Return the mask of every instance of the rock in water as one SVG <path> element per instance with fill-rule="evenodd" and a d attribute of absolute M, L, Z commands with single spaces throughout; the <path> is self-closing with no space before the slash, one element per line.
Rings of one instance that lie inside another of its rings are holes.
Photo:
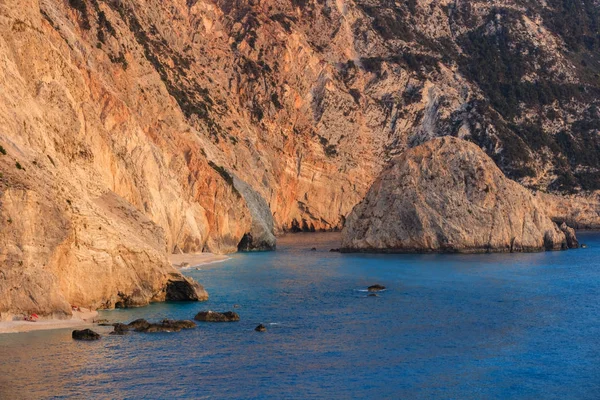
<path fill-rule="evenodd" d="M 184 329 L 191 329 L 196 327 L 196 324 L 191 321 L 187 320 L 176 321 L 174 320 L 164 320 L 159 323 L 152 323 L 146 326 L 141 327 L 135 330 L 138 332 L 146 333 L 167 332 L 178 332 Z"/>
<path fill-rule="evenodd" d="M 194 319 L 198 321 L 207 322 L 235 322 L 241 320 L 238 314 L 230 311 L 222 313 L 215 312 L 211 311 L 202 311 L 197 314 Z"/>
<path fill-rule="evenodd" d="M 72 337 L 74 340 L 89 341 L 98 340 L 102 337 L 99 334 L 89 329 L 84 329 L 86 330 L 74 330 L 72 333 Z"/>
<path fill-rule="evenodd" d="M 176 274 L 171 274 L 171 277 L 168 281 L 166 287 L 166 301 L 204 301 L 208 299 L 208 294 L 203 287 L 191 278 Z"/>
<path fill-rule="evenodd" d="M 262 324 L 258 325 L 255 329 L 255 331 L 260 332 L 266 332 L 267 330 L 267 328 Z"/>
<path fill-rule="evenodd" d="M 120 323 L 116 323 L 113 325 L 114 329 L 113 332 L 110 333 L 110 335 L 124 335 L 128 333 L 130 329 L 130 328 L 128 325 Z"/>
<path fill-rule="evenodd" d="M 571 249 L 575 249 L 579 248 L 579 243 L 576 237 L 576 234 L 574 229 L 568 226 L 567 225 L 567 224 L 563 222 L 560 227 L 561 230 L 565 235 L 568 247 Z"/>
<path fill-rule="evenodd" d="M 382 285 L 377 284 L 375 285 L 369 286 L 368 289 L 369 292 L 376 292 L 381 291 L 386 289 L 386 287 Z"/>
<path fill-rule="evenodd" d="M 537 206 L 533 195 L 519 184 L 505 177 L 493 161 L 475 144 L 451 136 L 432 140 L 407 151 L 392 161 L 375 182 L 364 200 L 356 206 L 348 218 L 343 233 L 343 251 L 380 252 L 497 252 L 559 250 L 568 248 L 568 242 L 564 232 Z"/>
<path fill-rule="evenodd" d="M 135 330 L 142 330 L 147 328 L 150 324 L 147 320 L 143 319 L 138 319 L 132 322 L 127 325 L 130 329 Z"/>

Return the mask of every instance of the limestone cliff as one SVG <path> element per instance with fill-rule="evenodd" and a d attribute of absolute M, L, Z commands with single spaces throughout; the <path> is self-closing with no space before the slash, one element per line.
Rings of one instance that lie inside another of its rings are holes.
<path fill-rule="evenodd" d="M 144 299 L 153 297 L 171 273 L 163 256 L 169 252 L 213 251 L 218 253 L 273 248 L 277 232 L 342 229 L 346 218 L 390 160 L 409 149 L 438 136 L 458 136 L 479 145 L 510 178 L 538 192 L 536 199 L 554 220 L 582 227 L 600 227 L 598 105 L 600 62 L 597 32 L 598 10 L 592 0 L 505 1 L 243 0 L 5 0 L 0 2 L 0 215 L 0 278 L 7 287 L 22 287 L 21 292 L 44 293 L 47 304 L 81 301 L 95 307 L 100 299 L 116 304 L 119 292 L 130 299 L 137 287 L 144 287 Z M 112 266 L 121 242 L 133 259 L 114 276 Z M 46 265 L 47 283 L 14 284 Z M 107 286 L 92 297 L 78 300 L 91 287 L 90 270 Z M 114 216 L 105 205 L 106 198 L 127 212 L 128 218 Z M 14 309 L 25 297 L 10 304 L 0 301 L 2 309 Z"/>
<path fill-rule="evenodd" d="M 353 211 L 348 218 L 343 234 L 343 251 L 404 252 L 512 252 L 568 249 L 569 245 L 576 246 L 575 234 L 565 226 L 562 231 L 536 203 L 532 195 L 523 187 L 505 176 L 488 156 L 476 145 L 456 138 L 447 137 L 431 140 L 404 153 L 391 163 L 374 183 L 366 197 Z M 566 236 L 567 231 L 569 235 L 569 243 Z"/>

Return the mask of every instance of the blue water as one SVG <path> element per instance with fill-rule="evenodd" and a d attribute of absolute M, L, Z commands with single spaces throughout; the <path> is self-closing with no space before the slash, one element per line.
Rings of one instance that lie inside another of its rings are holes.
<path fill-rule="evenodd" d="M 0 399 L 65 397 L 88 398 L 320 398 L 565 399 L 600 399 L 600 233 L 580 233 L 580 238 L 589 249 L 555 253 L 488 255 L 350 255 L 327 252 L 332 247 L 339 247 L 337 235 L 319 234 L 289 236 L 280 240 L 278 252 L 234 255 L 232 260 L 187 272 L 207 287 L 212 298 L 206 303 L 184 304 L 157 304 L 141 309 L 104 312 L 102 316 L 116 322 L 135 319 L 192 318 L 198 310 L 232 310 L 235 304 L 243 321 L 229 324 L 202 324 L 195 330 L 171 333 L 106 336 L 98 343 L 72 342 L 69 330 L 0 336 Z M 364 289 L 375 282 L 389 287 L 378 298 L 366 297 Z M 259 322 L 268 326 L 266 334 L 252 331 Z"/>

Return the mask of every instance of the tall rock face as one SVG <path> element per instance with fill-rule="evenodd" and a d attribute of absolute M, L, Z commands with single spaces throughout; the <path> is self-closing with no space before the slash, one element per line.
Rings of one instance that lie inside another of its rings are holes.
<path fill-rule="evenodd" d="M 579 227 L 600 227 L 598 105 L 598 6 L 591 0 L 428 1 L 326 0 L 6 0 L 0 2 L 0 221 L 0 283 L 12 287 L 38 270 L 48 274 L 43 286 L 52 305 L 78 301 L 93 280 L 76 266 L 87 265 L 109 283 L 102 295 L 83 300 L 94 306 L 102 296 L 110 305 L 119 292 L 130 299 L 139 286 L 149 299 L 170 277 L 164 253 L 211 250 L 218 253 L 273 248 L 274 234 L 291 230 L 341 230 L 348 215 L 390 160 L 412 147 L 439 136 L 458 136 L 481 146 L 507 176 L 540 193 L 540 207 L 552 210 L 551 217 Z M 117 248 L 133 257 L 123 269 L 140 268 L 130 275 L 111 276 Z M 107 198 L 128 213 L 117 218 L 106 207 Z M 566 208 L 563 195 L 571 196 Z"/>
<path fill-rule="evenodd" d="M 455 138 L 448 137 L 432 140 L 409 150 L 392 162 L 373 185 L 365 199 L 353 211 L 348 218 L 343 234 L 343 251 L 390 252 L 506 252 L 560 250 L 578 246 L 573 230 L 564 225 L 560 229 L 542 209 L 537 206 L 533 196 L 519 184 L 505 177 L 492 160 L 477 145 Z"/>

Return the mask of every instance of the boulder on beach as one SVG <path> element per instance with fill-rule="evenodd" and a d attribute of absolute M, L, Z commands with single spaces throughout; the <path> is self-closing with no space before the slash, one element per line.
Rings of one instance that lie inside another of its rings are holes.
<path fill-rule="evenodd" d="M 376 284 L 375 285 L 369 286 L 368 289 L 369 292 L 376 292 L 381 291 L 386 289 L 386 287 L 382 285 Z"/>
<path fill-rule="evenodd" d="M 98 340 L 102 337 L 99 334 L 89 329 L 86 329 L 82 330 L 74 330 L 72 333 L 72 337 L 74 340 L 89 341 Z"/>
<path fill-rule="evenodd" d="M 266 332 L 267 330 L 266 326 L 265 326 L 262 324 L 258 325 L 255 329 L 255 331 L 260 332 Z"/>
<path fill-rule="evenodd" d="M 236 322 L 240 320 L 240 318 L 238 314 L 234 312 L 230 311 L 222 313 L 211 311 L 202 311 L 197 314 L 194 319 L 198 321 L 207 322 Z"/>

